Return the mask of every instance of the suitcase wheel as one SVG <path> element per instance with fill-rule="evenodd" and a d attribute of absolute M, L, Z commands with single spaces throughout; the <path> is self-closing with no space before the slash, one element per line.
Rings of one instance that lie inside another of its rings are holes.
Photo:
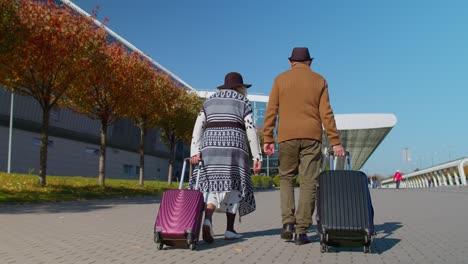
<path fill-rule="evenodd" d="M 364 248 L 363 252 L 366 253 L 370 253 L 370 246 L 366 245 L 365 247 L 364 245 Z"/>
<path fill-rule="evenodd" d="M 189 245 L 190 250 L 195 250 L 196 249 L 196 245 L 194 241 L 193 243 Z"/>
<path fill-rule="evenodd" d="M 321 253 L 323 253 L 328 252 L 328 248 L 329 249 L 327 244 L 321 243 L 321 248 L 320 249 Z"/>
<path fill-rule="evenodd" d="M 194 238 L 194 234 L 190 231 L 188 231 L 190 230 L 186 231 L 186 235 L 188 236 L 186 236 L 188 247 L 189 245 L 190 250 L 195 250 L 196 246 L 196 242 Z"/>
<path fill-rule="evenodd" d="M 158 250 L 162 250 L 163 249 L 163 245 L 165 244 L 161 243 L 156 243 L 157 248 Z"/>
<path fill-rule="evenodd" d="M 154 234 L 154 241 L 156 244 L 158 250 L 161 250 L 162 249 L 164 245 L 162 237 L 162 235 L 161 231 L 155 231 Z"/>
<path fill-rule="evenodd" d="M 366 236 L 365 237 L 365 241 L 363 251 L 365 253 L 369 253 L 370 251 L 370 247 L 372 239 L 373 238 L 369 235 L 368 235 Z"/>

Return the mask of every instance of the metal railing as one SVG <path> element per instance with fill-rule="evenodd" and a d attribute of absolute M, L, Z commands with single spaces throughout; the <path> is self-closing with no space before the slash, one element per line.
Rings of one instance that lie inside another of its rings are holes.
<path fill-rule="evenodd" d="M 400 184 L 400 187 L 405 188 L 425 188 L 447 186 L 467 186 L 466 171 L 468 171 L 468 158 L 462 158 L 460 159 L 435 166 L 403 175 L 403 178 Z M 396 184 L 392 179 L 388 179 L 381 182 L 382 188 L 395 188 Z"/>

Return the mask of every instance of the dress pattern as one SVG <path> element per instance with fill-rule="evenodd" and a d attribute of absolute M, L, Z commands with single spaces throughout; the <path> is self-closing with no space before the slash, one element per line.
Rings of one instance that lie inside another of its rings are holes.
<path fill-rule="evenodd" d="M 200 153 L 203 160 L 200 174 L 199 189 L 203 192 L 227 192 L 235 190 L 240 191 L 241 199 L 239 206 L 239 215 L 244 216 L 254 211 L 256 207 L 250 170 L 251 162 L 249 155 L 249 145 L 252 152 L 253 159 L 261 161 L 261 153 L 257 135 L 246 129 L 256 131 L 251 121 L 252 111 L 248 99 L 241 94 L 233 90 L 221 90 L 206 100 L 195 125 L 192 141 L 191 156 Z M 194 189 L 198 169 L 197 167 L 189 181 L 188 189 Z"/>

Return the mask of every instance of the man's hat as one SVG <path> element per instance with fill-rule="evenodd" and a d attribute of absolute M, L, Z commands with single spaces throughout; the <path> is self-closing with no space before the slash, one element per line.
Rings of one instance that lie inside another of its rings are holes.
<path fill-rule="evenodd" d="M 224 85 L 217 87 L 219 89 L 231 89 L 239 86 L 243 86 L 247 88 L 248 88 L 252 85 L 250 84 L 244 84 L 243 81 L 242 75 L 236 72 L 229 72 L 225 77 Z"/>
<path fill-rule="evenodd" d="M 289 56 L 289 60 L 294 61 L 299 61 L 297 62 L 313 60 L 310 56 L 308 48 L 304 47 L 295 47 L 292 52 L 292 54 L 290 58 Z"/>

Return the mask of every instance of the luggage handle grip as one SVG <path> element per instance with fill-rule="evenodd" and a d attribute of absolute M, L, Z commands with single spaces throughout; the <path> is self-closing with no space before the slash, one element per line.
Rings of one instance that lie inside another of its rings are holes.
<path fill-rule="evenodd" d="M 334 170 L 334 152 L 331 148 L 329 151 L 328 149 L 329 159 L 330 170 Z M 350 159 L 350 153 L 347 151 L 345 151 L 346 164 L 347 170 L 351 170 Z"/>
<path fill-rule="evenodd" d="M 180 179 L 179 188 L 180 189 L 182 189 L 183 184 L 184 180 L 186 166 L 187 162 L 190 162 L 191 160 L 191 158 L 190 157 L 183 159 L 183 165 Z M 203 161 L 201 158 L 198 164 L 198 169 L 196 181 L 195 190 L 198 190 L 199 188 L 199 180 L 200 176 L 201 168 Z"/>

